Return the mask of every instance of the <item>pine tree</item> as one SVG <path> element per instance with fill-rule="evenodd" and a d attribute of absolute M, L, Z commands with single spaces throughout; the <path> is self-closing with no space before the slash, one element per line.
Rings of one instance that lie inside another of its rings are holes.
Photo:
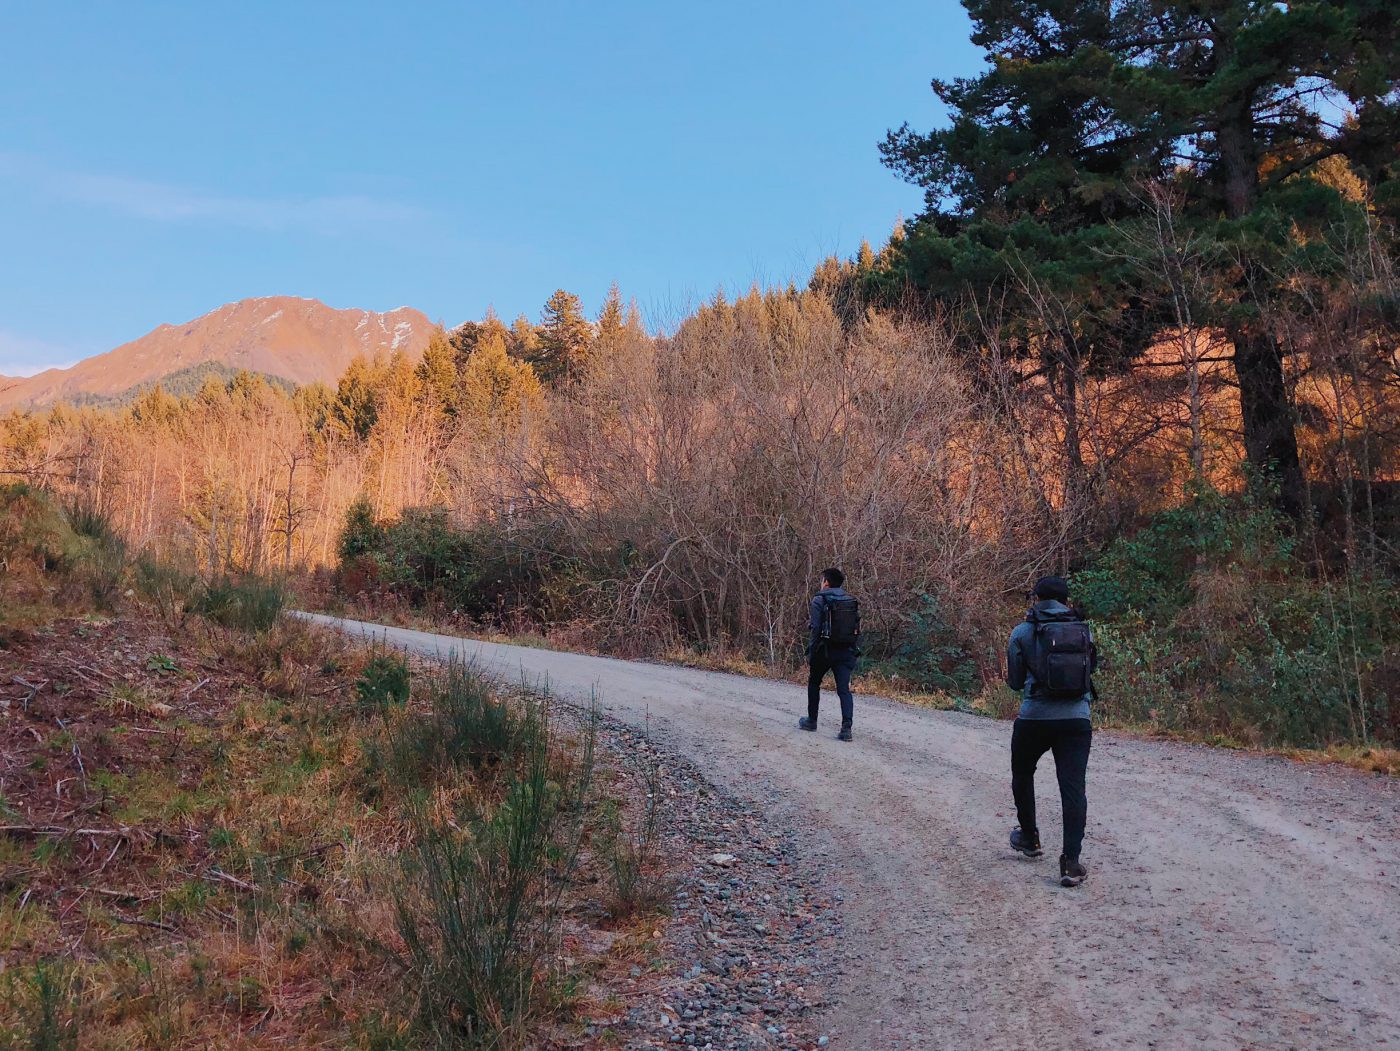
<path fill-rule="evenodd" d="M 367 440 L 377 420 L 379 408 L 379 371 L 362 355 L 356 355 L 339 381 L 331 412 L 331 424 L 340 437 Z"/>
<path fill-rule="evenodd" d="M 540 350 L 540 339 L 538 330 L 523 312 L 515 320 L 505 334 L 505 342 L 510 356 L 522 362 L 537 363 Z"/>
<path fill-rule="evenodd" d="M 324 383 L 314 382 L 298 386 L 293 393 L 292 398 L 304 432 L 309 436 L 321 438 L 331 422 L 335 395 Z"/>
<path fill-rule="evenodd" d="M 439 326 L 430 336 L 429 342 L 417 367 L 417 379 L 429 411 L 434 415 L 452 416 L 456 411 L 457 370 L 456 351 L 444 330 Z"/>
<path fill-rule="evenodd" d="M 647 338 L 647 333 L 640 310 L 635 299 L 629 301 L 625 316 L 625 329 L 635 338 L 643 339 Z"/>
<path fill-rule="evenodd" d="M 622 303 L 620 291 L 615 282 L 610 287 L 597 321 L 597 342 L 600 348 L 607 348 L 615 345 L 622 336 L 627 326 L 627 321 Z"/>
<path fill-rule="evenodd" d="M 138 423 L 151 423 L 159 425 L 170 425 L 178 415 L 181 405 L 180 401 L 168 394 L 158 382 L 148 391 L 139 396 L 131 405 L 128 411 L 132 420 Z"/>
<path fill-rule="evenodd" d="M 533 363 L 540 378 L 548 383 L 570 382 L 581 374 L 594 339 L 593 328 L 584 315 L 579 297 L 559 288 L 544 305 L 539 332 L 539 343 Z"/>
<path fill-rule="evenodd" d="M 542 395 L 540 383 L 530 364 L 512 359 L 508 352 L 505 341 L 498 332 L 490 332 L 480 341 L 461 371 L 459 405 L 459 418 L 480 432 L 484 432 L 518 422 L 526 412 L 538 403 Z"/>
<path fill-rule="evenodd" d="M 460 325 L 449 334 L 449 339 L 456 353 L 456 366 L 459 373 L 479 342 L 489 334 L 494 333 L 504 340 L 509 348 L 512 337 L 511 331 L 500 319 L 493 307 L 488 307 L 486 314 L 480 322 L 467 321 Z"/>
<path fill-rule="evenodd" d="M 934 91 L 950 110 L 950 125 L 925 135 L 901 127 L 881 147 L 887 164 L 925 189 L 926 209 L 900 249 L 904 276 L 934 297 L 998 288 L 1049 295 L 1072 324 L 1020 336 L 1063 362 L 1128 361 L 1171 319 L 1152 316 L 1143 267 L 1126 258 L 1115 230 L 1142 215 L 1142 182 L 1172 182 L 1184 193 L 1199 236 L 1215 239 L 1221 265 L 1215 314 L 1201 320 L 1222 326 L 1232 339 L 1247 454 L 1252 464 L 1276 478 L 1286 510 L 1301 508 L 1301 470 L 1280 349 L 1264 319 L 1284 258 L 1297 247 L 1296 219 L 1320 205 L 1297 181 L 1331 155 L 1346 156 L 1387 200 L 1397 175 L 1394 145 L 1400 112 L 1394 89 L 1400 62 L 1397 23 L 1386 0 L 1318 0 L 1284 5 L 1245 0 L 964 0 L 991 67 L 977 78 L 934 82 Z M 1319 90 L 1353 108 L 1355 119 L 1338 129 L 1320 115 Z"/>

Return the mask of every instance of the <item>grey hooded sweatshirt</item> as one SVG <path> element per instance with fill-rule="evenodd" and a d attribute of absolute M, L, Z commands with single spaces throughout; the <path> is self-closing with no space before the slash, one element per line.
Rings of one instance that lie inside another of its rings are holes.
<path fill-rule="evenodd" d="M 1092 691 L 1075 700 L 1062 700 L 1048 699 L 1041 695 L 1030 667 L 1035 640 L 1035 622 L 1041 614 L 1053 617 L 1071 612 L 1069 607 L 1057 600 L 1039 600 L 1027 614 L 1027 618 L 1013 630 L 1009 639 L 1007 655 L 1007 685 L 1022 692 L 1022 704 L 1018 718 L 1029 720 L 1089 719 Z"/>

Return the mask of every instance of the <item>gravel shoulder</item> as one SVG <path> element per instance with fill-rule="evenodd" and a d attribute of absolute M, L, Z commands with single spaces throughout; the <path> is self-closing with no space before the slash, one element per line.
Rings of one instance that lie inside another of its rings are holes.
<path fill-rule="evenodd" d="M 1035 863 L 1011 854 L 1004 842 L 1014 817 L 1009 794 L 1008 723 L 857 697 L 855 744 L 834 741 L 834 696 L 824 699 L 822 730 L 810 735 L 794 728 L 806 702 L 797 686 L 718 673 L 501 645 L 307 614 L 312 619 L 429 656 L 459 654 L 504 681 L 543 685 L 568 701 L 597 699 L 608 717 L 646 732 L 660 747 L 689 759 L 718 790 L 791 832 L 793 872 L 843 890 L 844 933 L 829 949 L 826 999 L 809 1021 L 838 1048 L 1015 1048 L 1400 1046 L 1400 782 L 1338 767 L 1097 733 L 1089 771 L 1090 819 L 1084 854 L 1091 878 L 1083 888 L 1062 890 L 1053 877 L 1060 809 L 1048 756 L 1036 784 L 1048 857 Z"/>
<path fill-rule="evenodd" d="M 660 746 L 651 734 L 605 718 L 598 725 L 601 760 L 615 777 L 608 794 L 624 789 L 635 801 L 656 790 L 664 833 L 657 855 L 667 862 L 671 894 L 669 916 L 657 919 L 647 942 L 619 955 L 617 943 L 584 945 L 590 956 L 621 962 L 595 977 L 591 996 L 604 1005 L 541 1046 L 560 1051 L 623 1047 L 631 1051 L 676 1046 L 723 1051 L 802 1051 L 825 1046 L 816 1022 L 830 986 L 832 951 L 841 935 L 842 890 L 801 860 L 794 830 L 775 826 L 761 808 L 712 787 L 692 761 Z M 600 940 L 607 934 L 585 923 L 585 936 Z"/>

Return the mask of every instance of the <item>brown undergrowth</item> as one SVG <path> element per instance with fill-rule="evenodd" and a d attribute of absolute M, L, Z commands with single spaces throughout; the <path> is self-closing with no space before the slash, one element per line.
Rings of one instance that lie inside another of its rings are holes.
<path fill-rule="evenodd" d="M 587 717 L 556 718 L 546 697 L 501 696 L 467 669 L 415 665 L 292 619 L 266 616 L 276 599 L 265 585 L 223 581 L 204 585 L 130 564 L 101 594 L 68 578 L 85 557 L 35 559 L 28 543 L 15 545 L 0 576 L 0 600 L 23 594 L 22 617 L 0 604 L 0 1048 L 511 1048 L 547 1032 L 568 1035 L 572 1022 L 608 996 L 609 954 L 630 944 L 632 928 L 651 930 L 667 896 L 644 893 L 664 872 L 644 791 L 594 756 L 594 723 Z"/>

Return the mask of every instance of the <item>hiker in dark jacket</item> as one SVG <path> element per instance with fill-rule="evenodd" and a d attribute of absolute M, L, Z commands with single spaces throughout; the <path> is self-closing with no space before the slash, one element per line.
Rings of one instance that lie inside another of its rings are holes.
<path fill-rule="evenodd" d="M 834 602 L 855 610 L 855 600 L 842 589 L 846 577 L 841 570 L 833 567 L 822 572 L 819 592 L 811 599 L 807 651 L 809 662 L 808 697 L 808 714 L 799 720 L 799 729 L 816 731 L 822 681 L 829 670 L 833 673 L 841 707 L 842 721 L 837 740 L 852 741 L 853 697 L 849 684 L 860 652 L 853 637 L 844 639 L 838 625 L 837 638 L 828 637 L 832 623 L 830 615 Z M 858 614 L 853 613 L 855 617 L 858 631 Z"/>
<path fill-rule="evenodd" d="M 1068 602 L 1068 584 L 1058 576 L 1041 577 L 1032 589 L 1035 602 L 1024 621 L 1011 633 L 1007 655 L 1007 685 L 1023 694 L 1021 708 L 1013 727 L 1011 748 L 1012 786 L 1019 826 L 1010 833 L 1011 848 L 1033 859 L 1042 855 L 1035 809 L 1034 776 L 1039 759 L 1049 750 L 1053 753 L 1063 809 L 1063 852 L 1060 858 L 1061 885 L 1068 887 L 1080 885 L 1088 875 L 1079 858 L 1087 819 L 1086 772 L 1092 737 L 1090 710 L 1093 689 L 1090 677 L 1097 663 L 1092 637 Z M 1048 652 L 1059 641 L 1069 651 L 1053 657 Z M 1056 679 L 1056 683 L 1037 682 L 1037 671 Z M 1045 625 L 1073 625 L 1046 633 Z M 1060 661 L 1053 671 L 1046 671 L 1051 659 Z"/>

